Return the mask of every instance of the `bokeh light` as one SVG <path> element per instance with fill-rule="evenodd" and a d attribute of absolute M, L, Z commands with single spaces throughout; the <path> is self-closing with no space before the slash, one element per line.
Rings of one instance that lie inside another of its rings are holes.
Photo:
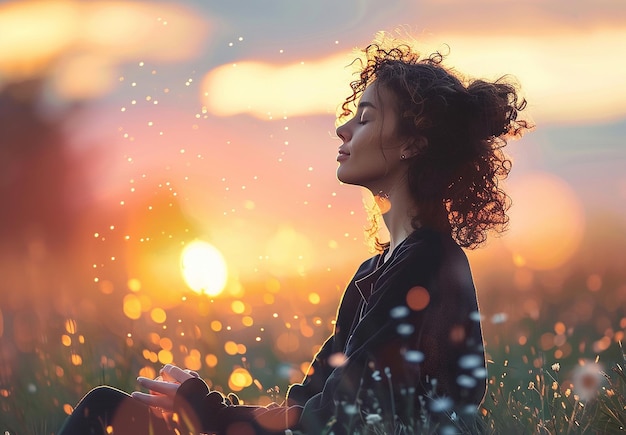
<path fill-rule="evenodd" d="M 519 80 L 537 130 L 505 148 L 513 154 L 513 172 L 503 186 L 513 199 L 509 232 L 468 255 L 476 283 L 489 365 L 490 393 L 499 394 L 511 385 L 512 395 L 542 391 L 537 375 L 559 368 L 554 394 L 579 396 L 572 380 L 581 361 L 588 361 L 592 382 L 599 369 L 590 362 L 598 355 L 608 370 L 611 359 L 619 359 L 626 328 L 626 279 L 622 261 L 626 230 L 624 160 L 626 64 L 623 58 L 625 5 L 562 1 L 525 9 L 513 4 L 446 2 L 301 2 L 268 9 L 259 2 L 240 9 L 235 2 L 42 0 L 0 3 L 0 134 L 0 192 L 6 203 L 0 214 L 0 294 L 0 433 L 6 420 L 26 434 L 35 427 L 56 429 L 84 393 L 102 382 L 132 392 L 137 374 L 154 378 L 163 364 L 174 363 L 200 372 L 212 389 L 237 392 L 248 403 L 283 402 L 287 383 L 301 381 L 311 358 L 334 329 L 337 304 L 353 272 L 372 252 L 365 232 L 369 210 L 392 205 L 376 202 L 369 192 L 336 182 L 335 112 L 350 90 L 356 46 L 365 46 L 376 32 L 409 21 L 410 42 L 425 55 L 436 49 L 449 54 L 444 62 L 471 77 L 495 78 L 510 72 Z M 392 316 L 428 309 L 431 302 L 427 288 L 413 287 Z M 419 362 L 425 355 L 407 350 L 406 361 Z M 339 367 L 347 359 L 339 352 L 328 363 Z M 451 338 L 463 339 L 463 328 L 456 328 Z M 388 240 L 385 226 L 380 226 L 379 238 Z"/>
<path fill-rule="evenodd" d="M 191 243 L 184 248 L 181 255 L 181 270 L 185 281 L 192 290 L 198 293 L 205 293 L 212 296 L 216 296 L 224 290 L 228 277 L 227 265 L 222 255 L 217 248 L 206 242 L 197 240 Z"/>
<path fill-rule="evenodd" d="M 509 193 L 515 202 L 510 212 L 511 223 L 505 241 L 511 252 L 516 264 L 538 270 L 554 269 L 562 265 L 576 253 L 582 239 L 585 228 L 585 214 L 577 195 L 570 186 L 560 178 L 548 173 L 528 173 L 509 184 Z"/>

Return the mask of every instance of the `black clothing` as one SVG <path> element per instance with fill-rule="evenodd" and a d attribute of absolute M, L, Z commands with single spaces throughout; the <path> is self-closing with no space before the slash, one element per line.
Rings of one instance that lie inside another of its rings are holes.
<path fill-rule="evenodd" d="M 209 393 L 208 387 L 199 379 L 191 379 L 182 384 L 175 400 L 175 411 L 185 415 L 205 432 L 225 434 L 243 425 L 257 434 L 283 433 L 288 428 L 315 435 L 331 427 L 335 434 L 351 433 L 367 422 L 368 416 L 374 416 L 396 432 L 398 427 L 409 427 L 425 413 L 436 419 L 453 411 L 460 415 L 469 410 L 475 412 L 486 390 L 486 369 L 476 294 L 467 258 L 462 250 L 450 237 L 427 229 L 418 229 L 394 250 L 390 259 L 383 263 L 384 254 L 375 256 L 362 264 L 345 290 L 338 312 L 334 332 L 314 358 L 308 374 L 302 383 L 292 385 L 287 392 L 287 405 L 272 408 L 230 405 L 216 392 Z"/>

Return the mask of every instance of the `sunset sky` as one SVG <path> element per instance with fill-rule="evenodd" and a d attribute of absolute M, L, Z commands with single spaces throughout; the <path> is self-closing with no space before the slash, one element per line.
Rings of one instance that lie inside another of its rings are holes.
<path fill-rule="evenodd" d="M 360 189 L 341 185 L 335 179 L 337 139 L 334 133 L 336 109 L 348 92 L 354 48 L 366 46 L 379 30 L 410 39 L 418 50 L 450 52 L 445 64 L 468 76 L 492 78 L 511 73 L 518 79 L 529 102 L 527 114 L 538 128 L 508 148 L 516 163 L 508 184 L 515 203 L 509 235 L 486 248 L 486 253 L 504 250 L 516 265 L 542 270 L 560 266 L 576 251 L 588 228 L 589 215 L 605 213 L 623 216 L 626 211 L 625 141 L 626 127 L 626 3 L 617 0 L 508 2 L 500 0 L 390 1 L 199 0 L 174 2 L 102 1 L 4 1 L 0 5 L 0 84 L 44 76 L 46 85 L 43 110 L 51 116 L 75 101 L 83 104 L 83 113 L 69 125 L 73 152 L 87 159 L 90 197 L 80 199 L 83 207 L 125 208 L 132 238 L 151 237 L 145 230 L 147 220 L 157 232 L 159 224 L 146 211 L 160 194 L 175 201 L 185 219 L 198 227 L 197 234 L 221 250 L 231 273 L 244 278 L 264 268 L 277 275 L 339 269 L 345 279 L 367 254 L 362 230 L 366 223 Z M 475 253 L 477 265 L 489 254 Z"/>

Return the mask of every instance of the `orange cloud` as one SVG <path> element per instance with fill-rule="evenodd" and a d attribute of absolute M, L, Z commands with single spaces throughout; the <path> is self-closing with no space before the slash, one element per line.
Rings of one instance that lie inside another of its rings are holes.
<path fill-rule="evenodd" d="M 507 35 L 496 38 L 487 35 L 450 33 L 422 36 L 411 42 L 417 49 L 427 55 L 434 51 L 450 52 L 445 63 L 469 77 L 494 79 L 506 74 L 517 77 L 529 102 L 529 113 L 539 123 L 568 123 L 595 122 L 618 119 L 626 115 L 626 60 L 614 54 L 626 51 L 626 28 L 609 27 L 591 32 L 564 30 L 548 38 L 543 35 Z M 353 78 L 353 68 L 346 67 L 355 56 L 350 52 L 332 54 L 321 60 L 306 59 L 301 63 L 284 65 L 260 62 L 242 61 L 235 64 L 223 65 L 207 73 L 202 88 L 204 102 L 211 112 L 224 116 L 240 113 L 248 113 L 263 119 L 282 114 L 299 115 L 322 113 L 333 113 L 349 91 L 348 84 Z"/>
<path fill-rule="evenodd" d="M 261 62 L 244 61 L 220 66 L 207 73 L 202 84 L 203 100 L 209 111 L 222 116 L 227 116 L 242 113 L 248 113 L 259 118 L 264 119 L 286 115 L 292 116 L 335 113 L 338 105 L 349 92 L 348 83 L 352 80 L 351 71 L 346 66 L 355 58 L 343 53 L 339 53 L 320 60 L 310 60 L 284 65 Z"/>
<path fill-rule="evenodd" d="M 0 6 L 0 76 L 10 80 L 51 74 L 62 96 L 69 98 L 80 98 L 96 96 L 104 93 L 110 86 L 117 64 L 130 61 L 178 61 L 197 56 L 210 25 L 193 11 L 174 4 L 109 1 L 80 2 L 60 1 L 49 1 L 10 2 Z"/>

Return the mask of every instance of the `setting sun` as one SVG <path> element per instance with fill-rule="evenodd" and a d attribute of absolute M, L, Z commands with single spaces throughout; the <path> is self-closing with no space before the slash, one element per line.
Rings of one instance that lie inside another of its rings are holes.
<path fill-rule="evenodd" d="M 184 248 L 181 255 L 181 271 L 186 284 L 194 291 L 198 293 L 205 293 L 211 296 L 216 296 L 222 292 L 227 282 L 227 267 L 224 259 L 220 251 L 210 244 L 203 241 L 194 241 Z"/>

